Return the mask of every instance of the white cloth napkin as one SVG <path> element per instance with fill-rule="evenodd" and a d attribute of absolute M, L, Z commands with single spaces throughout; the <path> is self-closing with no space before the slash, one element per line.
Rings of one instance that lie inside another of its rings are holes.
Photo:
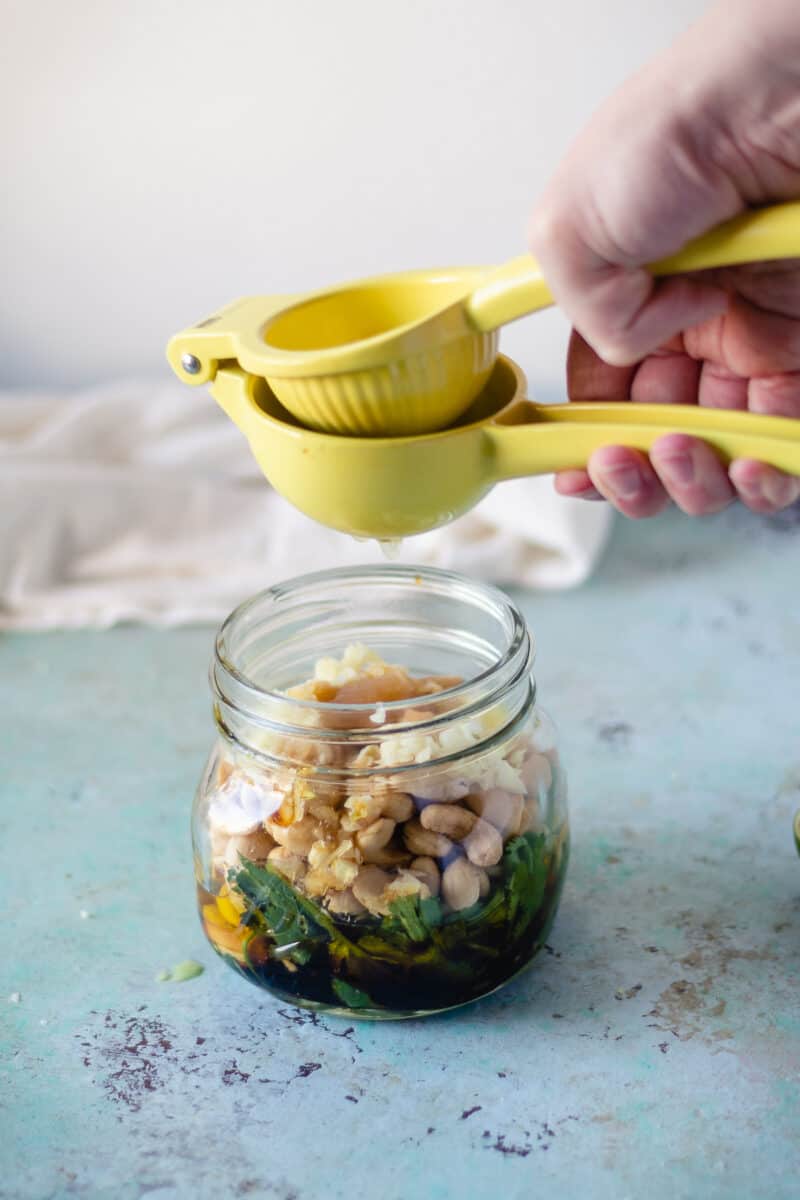
<path fill-rule="evenodd" d="M 222 619 L 239 601 L 281 579 L 330 566 L 382 561 L 380 547 L 351 539 L 307 520 L 267 486 L 252 460 L 244 438 L 203 390 L 131 380 L 72 395 L 0 392 L 0 629 L 103 628 L 131 619 L 163 626 Z M 473 511 L 447 527 L 404 542 L 399 560 L 446 567 L 483 579 L 550 589 L 579 584 L 589 575 L 605 543 L 611 521 L 607 507 L 557 498 L 550 480 L 538 478 L 502 484 Z"/>

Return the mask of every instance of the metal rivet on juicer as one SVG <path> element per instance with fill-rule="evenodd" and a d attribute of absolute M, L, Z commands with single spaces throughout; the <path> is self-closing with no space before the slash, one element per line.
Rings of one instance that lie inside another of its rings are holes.
<path fill-rule="evenodd" d="M 189 353 L 182 354 L 181 363 L 184 370 L 187 374 L 194 375 L 198 374 L 201 370 L 201 362 L 197 357 Z"/>

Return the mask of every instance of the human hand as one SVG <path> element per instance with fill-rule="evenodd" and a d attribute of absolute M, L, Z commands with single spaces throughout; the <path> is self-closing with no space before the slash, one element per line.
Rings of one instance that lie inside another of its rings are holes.
<path fill-rule="evenodd" d="M 716 283 L 725 287 L 729 296 L 727 311 L 677 334 L 662 347 L 631 367 L 606 364 L 576 332 L 572 334 L 567 365 L 568 394 L 572 400 L 630 400 L 641 403 L 693 403 L 800 419 L 800 264 L 793 261 L 736 268 L 714 273 Z M 753 460 L 739 459 L 726 468 L 709 445 L 683 434 L 668 434 L 657 441 L 648 455 L 623 446 L 602 448 L 593 454 L 587 470 L 564 471 L 557 477 L 556 488 L 562 495 L 607 499 L 629 517 L 654 516 L 671 500 L 692 516 L 721 510 L 736 496 L 753 511 L 775 513 L 800 498 L 800 479 Z"/>
<path fill-rule="evenodd" d="M 643 265 L 673 253 L 693 237 L 751 205 L 800 196 L 800 28 L 793 0 L 724 0 L 663 56 L 633 78 L 599 110 L 557 171 L 534 214 L 530 240 L 556 298 L 576 326 L 567 362 L 570 399 L 630 399 L 641 402 L 700 403 L 800 418 L 800 263 L 765 264 L 655 281 Z M 672 499 L 694 515 L 721 509 L 736 495 L 757 512 L 775 512 L 800 496 L 800 480 L 748 459 L 734 462 L 728 472 L 708 445 L 683 435 L 667 435 L 647 455 L 622 447 L 608 447 L 593 454 L 586 471 L 561 472 L 556 485 L 562 494 L 608 498 L 629 516 L 651 516 Z"/>

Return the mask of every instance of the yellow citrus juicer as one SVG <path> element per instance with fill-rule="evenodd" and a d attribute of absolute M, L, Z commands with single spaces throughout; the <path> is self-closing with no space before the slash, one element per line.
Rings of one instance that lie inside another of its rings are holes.
<path fill-rule="evenodd" d="M 487 381 L 497 355 L 499 326 L 554 303 L 536 260 L 527 254 L 493 270 L 409 272 L 374 278 L 287 300 L 281 307 L 262 297 L 243 299 L 172 339 L 167 355 L 179 376 L 189 383 L 211 382 L 220 363 L 235 360 L 249 373 L 265 378 L 283 406 L 306 427 L 332 433 L 372 436 L 402 436 L 446 428 L 467 409 Z M 721 226 L 650 268 L 657 275 L 800 255 L 800 203 L 789 203 L 752 211 Z"/>
<path fill-rule="evenodd" d="M 800 421 L 689 405 L 644 405 L 624 403 L 534 404 L 525 398 L 525 379 L 517 366 L 503 355 L 493 359 L 478 396 L 443 429 L 387 437 L 321 432 L 287 409 L 274 378 L 265 376 L 259 348 L 272 325 L 322 299 L 336 330 L 334 297 L 358 293 L 366 314 L 368 294 L 394 293 L 408 283 L 409 292 L 427 294 L 430 312 L 443 296 L 468 296 L 482 274 L 469 268 L 407 273 L 309 297 L 256 297 L 241 301 L 171 340 L 167 354 L 178 376 L 191 382 L 209 382 L 215 399 L 245 434 L 259 466 L 275 488 L 300 510 L 324 524 L 358 536 L 396 539 L 437 527 L 473 507 L 498 481 L 585 465 L 591 452 L 603 445 L 624 444 L 646 450 L 665 433 L 684 432 L 708 441 L 725 460 L 749 456 L 800 475 Z M 783 205 L 749 214 L 693 244 L 670 261 L 675 270 L 800 255 L 800 205 Z"/>

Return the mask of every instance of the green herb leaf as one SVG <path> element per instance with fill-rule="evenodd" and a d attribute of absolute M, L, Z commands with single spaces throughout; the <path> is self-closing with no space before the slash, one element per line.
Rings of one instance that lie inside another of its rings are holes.
<path fill-rule="evenodd" d="M 398 927 L 387 926 L 387 918 L 378 927 L 378 932 L 366 933 L 358 939 L 357 948 L 364 955 L 370 958 L 395 964 L 407 965 L 414 946 L 402 931 L 398 932 Z"/>
<path fill-rule="evenodd" d="M 443 918 L 443 911 L 440 899 L 436 896 L 432 896 L 419 901 L 419 911 L 421 919 L 428 929 L 432 931 L 438 928 L 442 924 Z"/>
<path fill-rule="evenodd" d="M 326 941 L 337 935 L 337 931 L 325 913 L 294 889 L 286 879 L 270 867 L 261 867 L 242 857 L 242 867 L 233 873 L 236 887 L 246 899 L 253 914 L 263 919 L 269 932 L 279 945 L 295 942 Z"/>
<path fill-rule="evenodd" d="M 332 989 L 339 1000 L 348 1007 L 354 1009 L 361 1009 L 369 1007 L 375 1007 L 370 997 L 365 992 L 344 980 L 335 977 L 332 981 Z"/>
<path fill-rule="evenodd" d="M 516 837 L 509 842 L 504 856 L 505 886 L 507 901 L 507 919 L 513 935 L 517 935 L 525 927 L 542 904 L 544 898 L 549 864 L 545 851 L 546 839 L 544 834 Z"/>
<path fill-rule="evenodd" d="M 426 941 L 430 932 L 421 914 L 419 900 L 417 896 L 405 896 L 397 899 L 390 904 L 390 911 L 392 915 L 400 924 L 412 942 L 419 943 Z"/>

